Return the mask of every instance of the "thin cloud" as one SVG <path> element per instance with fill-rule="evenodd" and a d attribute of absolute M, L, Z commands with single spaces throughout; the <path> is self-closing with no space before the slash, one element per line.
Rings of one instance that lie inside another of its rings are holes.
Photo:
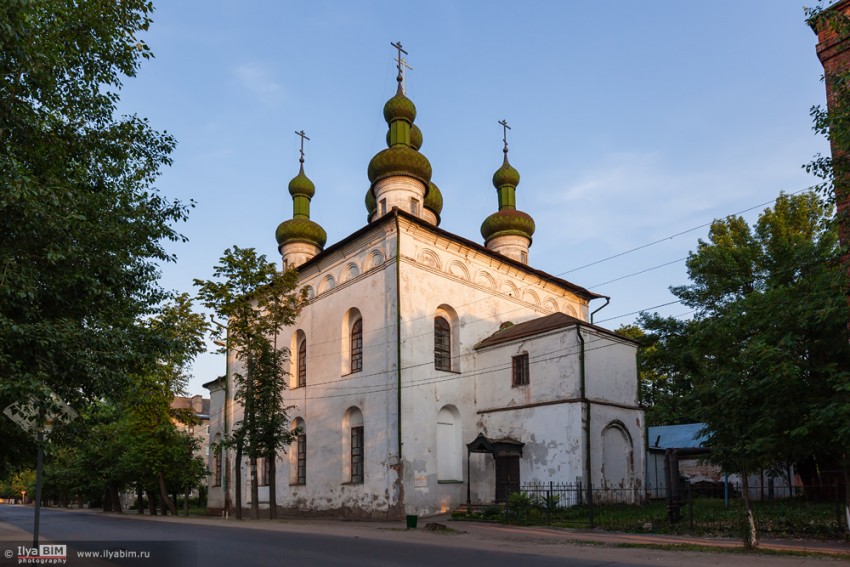
<path fill-rule="evenodd" d="M 272 104 L 280 101 L 284 94 L 284 89 L 274 78 L 270 70 L 260 63 L 246 63 L 235 68 L 234 72 L 241 85 L 260 99 L 264 104 Z"/>

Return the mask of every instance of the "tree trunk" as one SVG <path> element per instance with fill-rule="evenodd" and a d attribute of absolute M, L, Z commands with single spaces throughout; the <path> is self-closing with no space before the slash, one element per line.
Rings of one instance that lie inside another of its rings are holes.
<path fill-rule="evenodd" d="M 114 483 L 110 483 L 109 488 L 111 498 L 112 502 L 113 511 L 119 513 L 123 514 L 123 510 L 118 489 Z"/>
<path fill-rule="evenodd" d="M 267 458 L 269 475 L 269 515 L 270 519 L 276 519 L 277 515 L 276 494 L 276 455 L 273 453 L 265 457 Z"/>
<path fill-rule="evenodd" d="M 844 467 L 840 467 L 844 469 L 844 530 L 850 534 L 850 455 L 844 452 Z"/>
<path fill-rule="evenodd" d="M 251 481 L 251 501 L 252 519 L 256 520 L 259 519 L 259 499 L 258 482 L 257 459 L 256 454 L 249 457 Z"/>
<path fill-rule="evenodd" d="M 748 470 L 744 467 L 742 471 L 742 497 L 744 501 L 747 518 L 747 535 L 745 539 L 745 545 L 749 548 L 757 548 L 758 544 L 756 528 L 749 495 L 749 487 Z"/>
<path fill-rule="evenodd" d="M 149 488 L 146 491 L 148 495 L 149 503 L 149 512 L 151 516 L 157 516 L 157 500 L 156 491 Z"/>
<path fill-rule="evenodd" d="M 189 509 L 190 489 L 190 485 L 187 483 L 185 486 L 184 504 L 183 509 L 184 507 L 184 516 L 189 517 Z"/>
<path fill-rule="evenodd" d="M 158 481 L 160 492 L 160 498 L 162 502 L 163 514 L 164 516 L 166 508 L 172 515 L 176 516 L 177 514 L 176 508 L 174 503 L 168 495 L 166 486 L 163 474 L 159 472 L 158 477 Z"/>
<path fill-rule="evenodd" d="M 141 483 L 138 483 L 136 493 L 137 491 L 137 514 L 144 514 L 143 490 Z"/>
<path fill-rule="evenodd" d="M 235 495 L 235 504 L 236 508 L 235 510 L 236 518 L 240 520 L 242 519 L 242 476 L 241 472 L 242 452 L 242 446 L 241 441 L 237 441 L 235 464 L 234 471 L 234 484 L 233 488 Z"/>
<path fill-rule="evenodd" d="M 112 494 L 109 488 L 109 483 L 104 488 L 103 501 L 102 508 L 104 512 L 113 512 L 112 505 Z"/>

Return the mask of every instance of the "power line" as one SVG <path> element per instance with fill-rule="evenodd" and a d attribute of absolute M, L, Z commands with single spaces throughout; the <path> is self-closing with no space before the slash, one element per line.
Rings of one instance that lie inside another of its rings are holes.
<path fill-rule="evenodd" d="M 596 288 L 625 279 L 648 272 L 681 262 L 687 259 L 687 256 L 681 258 L 648 268 L 635 272 L 598 284 L 589 287 L 592 289 Z"/>
<path fill-rule="evenodd" d="M 637 314 L 647 311 L 671 305 L 678 304 L 682 302 L 682 300 L 678 300 L 644 308 L 639 310 L 605 319 L 599 321 L 599 323 L 604 322 L 610 321 Z"/>
<path fill-rule="evenodd" d="M 577 271 L 615 259 L 626 255 L 661 243 L 712 225 L 717 219 L 715 219 L 710 222 L 702 224 L 657 240 L 613 255 L 575 268 L 570 269 L 557 275 L 560 276 Z M 723 220 L 775 203 L 776 199 L 771 200 L 725 216 Z M 815 190 L 816 186 L 810 186 L 788 194 L 795 195 L 803 192 Z"/>

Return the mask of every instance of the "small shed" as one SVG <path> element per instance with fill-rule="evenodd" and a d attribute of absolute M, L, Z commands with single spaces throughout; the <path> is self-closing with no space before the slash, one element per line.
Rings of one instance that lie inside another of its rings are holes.
<path fill-rule="evenodd" d="M 704 423 L 692 423 L 678 425 L 656 426 L 648 427 L 647 438 L 649 445 L 647 449 L 646 468 L 646 484 L 647 492 L 650 498 L 665 498 L 667 489 L 664 468 L 665 453 L 667 449 L 696 449 L 701 448 L 708 437 L 700 432 L 706 427 Z"/>

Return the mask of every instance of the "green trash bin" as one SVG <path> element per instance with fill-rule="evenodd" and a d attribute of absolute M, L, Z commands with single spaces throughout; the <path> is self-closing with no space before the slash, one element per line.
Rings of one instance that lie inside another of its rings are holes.
<path fill-rule="evenodd" d="M 417 528 L 418 516 L 416 515 L 407 515 L 406 518 L 406 524 L 408 529 L 413 529 Z"/>

